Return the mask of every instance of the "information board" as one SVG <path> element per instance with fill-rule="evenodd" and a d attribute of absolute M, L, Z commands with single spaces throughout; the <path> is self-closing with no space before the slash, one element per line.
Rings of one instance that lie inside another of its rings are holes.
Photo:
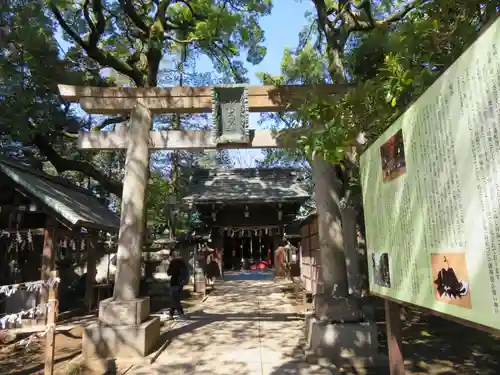
<path fill-rule="evenodd" d="M 496 329 L 500 328 L 500 21 L 498 19 L 384 134 L 371 145 L 361 157 L 361 171 L 371 292 L 426 308 Z"/>

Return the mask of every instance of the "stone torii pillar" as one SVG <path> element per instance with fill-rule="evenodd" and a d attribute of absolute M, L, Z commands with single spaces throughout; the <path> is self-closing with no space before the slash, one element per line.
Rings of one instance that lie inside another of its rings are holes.
<path fill-rule="evenodd" d="M 82 351 L 87 363 L 99 370 L 106 370 L 107 365 L 106 360 L 110 358 L 127 359 L 141 358 L 148 355 L 158 340 L 160 333 L 160 319 L 156 317 L 150 317 L 150 302 L 149 297 L 139 297 L 139 287 L 141 275 L 141 260 L 144 235 L 145 195 L 148 182 L 148 175 L 150 155 L 149 146 L 149 134 L 152 127 L 152 114 L 139 99 L 131 113 L 123 189 L 121 212 L 121 222 L 118 241 L 116 272 L 113 297 L 102 301 L 99 306 L 98 322 L 85 327 L 83 338 Z"/>

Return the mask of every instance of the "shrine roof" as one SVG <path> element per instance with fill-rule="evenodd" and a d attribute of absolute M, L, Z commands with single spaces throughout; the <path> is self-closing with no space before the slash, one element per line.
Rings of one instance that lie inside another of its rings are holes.
<path fill-rule="evenodd" d="M 189 191 L 187 196 L 182 199 L 186 202 L 201 203 L 216 203 L 257 201 L 268 202 L 284 202 L 303 201 L 309 198 L 310 194 L 306 191 L 302 185 L 303 178 L 300 170 L 291 168 L 248 168 L 244 169 L 216 170 L 203 169 L 194 174 L 192 184 L 193 188 Z"/>
<path fill-rule="evenodd" d="M 73 184 L 67 180 L 53 176 L 18 163 L 2 160 L 0 160 L 0 173 L 5 175 L 15 184 L 18 189 L 41 205 L 43 210 L 48 214 L 52 214 L 69 226 L 81 226 L 87 228 L 103 230 L 116 231 L 119 227 L 119 219 L 117 215 L 110 210 L 90 192 Z"/>

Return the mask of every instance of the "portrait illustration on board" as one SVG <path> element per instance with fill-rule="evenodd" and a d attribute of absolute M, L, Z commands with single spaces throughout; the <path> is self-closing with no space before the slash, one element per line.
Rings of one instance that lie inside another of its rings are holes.
<path fill-rule="evenodd" d="M 383 287 L 390 288 L 391 286 L 391 282 L 389 266 L 389 257 L 388 253 L 372 253 L 372 267 L 374 278 L 374 283 L 378 285 Z"/>
<path fill-rule="evenodd" d="M 406 170 L 406 164 L 402 130 L 398 130 L 393 136 L 380 147 L 380 152 L 383 175 L 383 182 L 389 182 L 405 174 Z"/>
<path fill-rule="evenodd" d="M 431 254 L 431 259 L 433 280 L 434 296 L 437 301 L 462 307 L 472 309 L 470 290 L 470 284 L 468 278 L 465 253 L 453 252 L 448 253 L 441 253 Z"/>

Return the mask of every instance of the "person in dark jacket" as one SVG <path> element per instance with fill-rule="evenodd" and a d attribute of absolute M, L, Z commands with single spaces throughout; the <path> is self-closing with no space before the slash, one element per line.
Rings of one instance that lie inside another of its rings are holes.
<path fill-rule="evenodd" d="M 176 310 L 177 310 L 181 318 L 184 316 L 184 312 L 181 301 L 181 293 L 184 286 L 188 283 L 189 275 L 188 269 L 186 264 L 182 258 L 176 253 L 174 253 L 167 270 L 167 275 L 171 276 L 170 281 L 170 287 L 172 295 L 173 305 L 170 309 L 170 317 L 173 318 Z"/>

